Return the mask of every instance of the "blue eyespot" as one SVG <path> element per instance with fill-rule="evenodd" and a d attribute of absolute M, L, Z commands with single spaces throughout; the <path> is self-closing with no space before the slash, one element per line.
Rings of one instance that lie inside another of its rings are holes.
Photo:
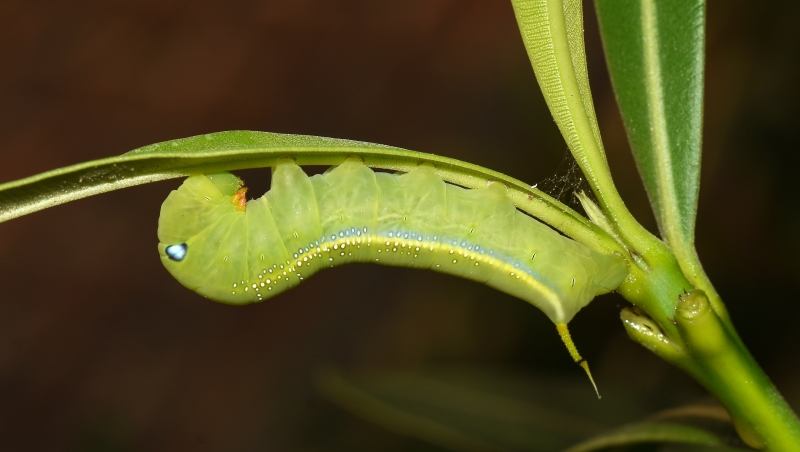
<path fill-rule="evenodd" d="M 185 242 L 181 244 L 166 246 L 165 252 L 169 259 L 174 261 L 179 262 L 185 259 L 187 252 L 188 246 Z"/>

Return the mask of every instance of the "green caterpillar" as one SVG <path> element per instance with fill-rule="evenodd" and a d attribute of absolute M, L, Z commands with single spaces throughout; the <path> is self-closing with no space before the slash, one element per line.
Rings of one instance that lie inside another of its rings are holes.
<path fill-rule="evenodd" d="M 262 197 L 247 202 L 241 180 L 229 173 L 189 177 L 162 205 L 158 228 L 159 250 L 164 267 L 183 285 L 212 300 L 233 304 L 256 303 L 292 288 L 321 269 L 353 262 L 361 262 L 429 269 L 481 282 L 524 300 L 539 308 L 556 324 L 575 361 L 581 361 L 565 327 L 575 314 L 597 295 L 616 289 L 627 275 L 627 267 L 621 256 L 601 254 L 565 237 L 516 209 L 506 195 L 504 185 L 495 182 L 482 189 L 470 190 L 446 183 L 426 164 L 404 175 L 376 173 L 354 157 L 320 175 L 309 177 L 289 158 L 279 160 L 273 172 L 272 188 Z"/>

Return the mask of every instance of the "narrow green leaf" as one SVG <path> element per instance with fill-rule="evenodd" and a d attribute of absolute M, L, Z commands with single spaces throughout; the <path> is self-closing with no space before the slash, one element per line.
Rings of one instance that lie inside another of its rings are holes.
<path fill-rule="evenodd" d="M 50 207 L 97 194 L 150 182 L 180 177 L 191 174 L 271 166 L 279 157 L 290 156 L 305 165 L 336 165 L 352 154 L 359 156 L 371 167 L 407 172 L 425 161 L 434 164 L 437 172 L 444 180 L 469 188 L 483 188 L 490 181 L 501 181 L 508 189 L 508 196 L 517 207 L 547 223 L 576 240 L 603 252 L 620 251 L 619 246 L 599 228 L 563 204 L 527 184 L 486 168 L 449 158 L 382 145 L 346 140 L 309 136 L 243 131 L 228 131 L 163 142 L 143 147 L 119 156 L 88 162 L 59 169 L 0 185 L 0 222 Z"/>
<path fill-rule="evenodd" d="M 582 0 L 511 0 L 523 40 L 539 84 L 549 108 L 568 146 L 612 224 L 626 243 L 636 243 L 647 249 L 652 238 L 629 213 L 615 187 L 609 170 L 595 113 L 589 83 L 584 44 Z"/>
<path fill-rule="evenodd" d="M 632 150 L 651 202 L 662 234 L 676 254 L 683 270 L 691 282 L 697 284 L 704 276 L 694 251 L 694 233 L 699 186 L 702 128 L 704 63 L 705 0 L 595 0 L 609 70 Z"/>
<path fill-rule="evenodd" d="M 612 447 L 625 446 L 644 443 L 670 443 L 713 446 L 711 450 L 730 451 L 738 451 L 751 450 L 743 447 L 725 410 L 718 406 L 690 406 L 665 411 L 652 416 L 647 420 L 629 424 L 594 437 L 568 448 L 563 452 L 590 452 L 602 450 Z"/>

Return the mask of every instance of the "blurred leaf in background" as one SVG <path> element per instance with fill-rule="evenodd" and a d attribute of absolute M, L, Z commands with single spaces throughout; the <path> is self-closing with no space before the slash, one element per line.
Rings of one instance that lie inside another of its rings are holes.
<path fill-rule="evenodd" d="M 344 373 L 331 368 L 318 372 L 317 387 L 321 394 L 346 410 L 368 421 L 394 432 L 419 439 L 454 451 L 551 451 L 588 452 L 617 446 L 682 444 L 731 448 L 742 446 L 727 412 L 718 405 L 701 405 L 675 408 L 647 416 L 628 389 L 619 385 L 606 385 L 604 392 L 609 402 L 601 404 L 587 403 L 585 382 L 578 379 L 538 375 L 528 375 L 496 369 L 461 368 L 433 369 L 422 371 Z M 625 424 L 630 418 L 637 421 Z"/>
<path fill-rule="evenodd" d="M 693 382 L 625 338 L 618 317 L 620 298 L 604 297 L 591 304 L 570 324 L 576 342 L 590 363 L 604 397 L 599 403 L 544 316 L 526 304 L 479 285 L 427 272 L 359 265 L 319 273 L 315 280 L 265 304 L 236 308 L 209 302 L 177 284 L 158 264 L 155 231 L 160 203 L 179 181 L 170 181 L 104 194 L 0 224 L 0 442 L 6 450 L 90 450 L 96 444 L 110 444 L 122 450 L 175 450 L 440 451 L 444 449 L 379 428 L 343 411 L 315 393 L 311 375 L 325 362 L 351 373 L 367 370 L 409 372 L 449 366 L 509 369 L 524 375 L 551 375 L 546 386 L 529 390 L 562 393 L 574 382 L 589 409 L 614 417 L 617 403 L 633 405 L 631 417 L 602 425 L 619 426 L 663 409 L 695 402 L 705 394 Z M 400 3 L 341 1 L 168 3 L 149 1 L 108 3 L 7 0 L 0 9 L 0 181 L 8 181 L 82 161 L 117 155 L 142 145 L 221 130 L 242 129 L 320 135 L 382 143 L 458 158 L 495 169 L 533 184 L 555 175 L 567 151 L 537 88 L 509 3 L 453 0 L 414 0 Z M 706 270 L 724 298 L 746 344 L 796 410 L 800 405 L 800 340 L 790 337 L 800 316 L 799 289 L 788 282 L 800 276 L 799 190 L 792 172 L 800 143 L 795 125 L 800 122 L 798 3 L 789 0 L 764 3 L 716 0 L 708 4 L 703 184 L 696 235 Z M 590 79 L 611 169 L 627 205 L 652 231 L 656 230 L 607 78 L 596 24 L 588 13 L 586 27 Z M 242 172 L 254 195 L 268 189 L 266 169 Z"/>

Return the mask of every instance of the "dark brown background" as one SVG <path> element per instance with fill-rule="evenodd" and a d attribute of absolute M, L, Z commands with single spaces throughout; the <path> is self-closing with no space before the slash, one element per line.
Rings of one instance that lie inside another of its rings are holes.
<path fill-rule="evenodd" d="M 210 302 L 179 286 L 157 262 L 155 229 L 160 203 L 179 182 L 168 181 L 97 196 L 0 224 L 0 448 L 6 450 L 402 450 L 423 448 L 423 444 L 381 430 L 343 412 L 314 393 L 311 373 L 326 363 L 349 369 L 412 369 L 449 364 L 578 375 L 546 316 L 524 303 L 476 284 L 428 272 L 355 265 L 322 273 L 290 293 L 258 305 L 236 308 Z M 0 183 L 71 164 L 114 155 L 154 142 L 220 130 L 245 129 L 330 136 L 377 142 L 461 158 L 534 183 L 565 171 L 566 149 L 540 96 L 507 1 L 425 0 L 391 1 L 39 1 L 0 1 Z M 746 343 L 796 409 L 800 407 L 799 234 L 797 167 L 799 158 L 800 5 L 791 1 L 762 3 L 715 0 L 709 3 L 705 149 L 698 229 L 699 255 L 728 305 Z M 622 382 L 649 411 L 703 396 L 692 382 L 625 338 L 617 317 L 622 298 L 600 297 L 570 324 L 579 348 L 593 365 L 600 386 Z M 631 159 L 605 71 L 592 16 L 586 25 L 590 68 L 600 122 L 613 171 L 630 208 L 651 230 L 654 223 Z M 256 194 L 268 188 L 268 169 L 244 174 Z"/>

